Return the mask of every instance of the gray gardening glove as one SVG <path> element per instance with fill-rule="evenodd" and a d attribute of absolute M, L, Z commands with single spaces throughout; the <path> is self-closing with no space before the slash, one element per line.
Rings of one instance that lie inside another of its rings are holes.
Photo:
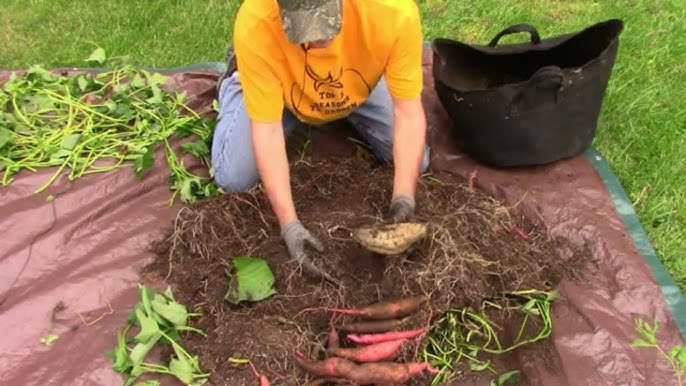
<path fill-rule="evenodd" d="M 286 245 L 290 257 L 294 259 L 308 272 L 316 276 L 325 277 L 329 277 L 322 268 L 318 267 L 308 255 L 305 249 L 308 245 L 319 252 L 324 252 L 324 246 L 321 241 L 314 237 L 302 224 L 299 220 L 293 220 L 281 228 L 281 235 Z"/>
<path fill-rule="evenodd" d="M 415 205 L 415 201 L 413 197 L 402 195 L 393 197 L 391 201 L 388 212 L 384 220 L 389 223 L 394 223 L 407 222 L 412 221 L 414 217 Z"/>

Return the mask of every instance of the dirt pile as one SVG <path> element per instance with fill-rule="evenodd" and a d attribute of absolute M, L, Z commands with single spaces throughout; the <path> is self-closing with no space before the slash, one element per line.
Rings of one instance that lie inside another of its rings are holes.
<path fill-rule="evenodd" d="M 294 357 L 295 351 L 323 357 L 322 344 L 326 341 L 331 313 L 323 311 L 299 312 L 307 307 L 356 308 L 379 301 L 424 294 L 430 299 L 412 318 L 406 328 L 427 327 L 430 320 L 450 309 L 483 306 L 482 301 L 520 290 L 551 290 L 562 278 L 578 278 L 579 269 L 589 257 L 564 242 L 541 235 L 514 207 L 509 207 L 471 187 L 468 181 L 448 182 L 432 177 L 423 178 L 417 193 L 417 221 L 429 224 L 428 236 L 408 254 L 395 257 L 376 255 L 360 247 L 352 238 L 352 229 L 381 221 L 386 210 L 392 189 L 393 169 L 378 166 L 360 157 L 337 157 L 324 160 L 305 158 L 293 161 L 291 169 L 293 194 L 301 221 L 326 245 L 326 251 L 318 257 L 339 283 L 323 281 L 306 276 L 288 256 L 266 198 L 260 191 L 209 198 L 181 210 L 172 228 L 153 248 L 157 258 L 145 270 L 146 276 L 156 281 L 164 280 L 171 285 L 178 300 L 203 316 L 193 320 L 193 326 L 202 329 L 209 336 L 189 335 L 182 342 L 190 352 L 197 353 L 203 370 L 212 373 L 211 385 L 256 385 L 256 377 L 248 366 L 229 363 L 229 357 L 251 359 L 257 369 L 274 383 L 282 385 L 303 385 L 313 378 L 299 368 Z M 235 307 L 224 299 L 234 256 L 252 256 L 266 259 L 275 275 L 277 295 L 261 302 Z M 501 329 L 506 332 L 519 328 L 521 321 L 500 312 Z M 422 361 L 417 355 L 421 348 L 410 344 L 403 352 L 403 359 Z"/>

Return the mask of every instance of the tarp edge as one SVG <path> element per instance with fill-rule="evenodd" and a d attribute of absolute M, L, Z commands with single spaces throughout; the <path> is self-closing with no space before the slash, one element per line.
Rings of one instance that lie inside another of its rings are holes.
<path fill-rule="evenodd" d="M 650 267 L 651 271 L 657 282 L 673 317 L 678 326 L 683 339 L 686 335 L 686 299 L 673 278 L 660 260 L 650 240 L 635 211 L 632 203 L 621 184 L 618 178 L 605 158 L 595 147 L 590 147 L 583 153 L 602 179 L 613 201 L 617 213 L 624 225 L 639 253 Z"/>

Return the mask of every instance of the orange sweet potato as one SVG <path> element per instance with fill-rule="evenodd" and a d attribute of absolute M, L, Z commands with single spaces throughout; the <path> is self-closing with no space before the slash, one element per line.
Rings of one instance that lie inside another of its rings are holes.
<path fill-rule="evenodd" d="M 396 359 L 402 346 L 406 339 L 401 339 L 397 340 L 389 341 L 363 346 L 350 348 L 332 348 L 326 350 L 328 355 L 347 359 L 358 363 L 392 361 Z"/>
<path fill-rule="evenodd" d="M 411 297 L 388 301 L 379 302 L 363 307 L 355 309 L 335 309 L 322 307 L 320 308 L 310 308 L 302 310 L 298 314 L 305 312 L 319 310 L 329 310 L 327 311 L 374 320 L 384 320 L 396 318 L 408 315 L 416 310 L 429 299 L 426 295 L 420 295 Z"/>

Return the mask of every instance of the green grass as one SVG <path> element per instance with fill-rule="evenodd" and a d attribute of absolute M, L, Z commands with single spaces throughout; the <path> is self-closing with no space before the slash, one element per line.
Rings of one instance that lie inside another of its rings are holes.
<path fill-rule="evenodd" d="M 446 37 L 484 44 L 502 29 L 512 24 L 526 22 L 533 24 L 543 37 L 574 31 L 606 18 L 622 18 L 626 24 L 621 40 L 619 53 L 604 104 L 595 146 L 606 156 L 630 197 L 634 200 L 637 213 L 660 257 L 682 289 L 686 289 L 686 184 L 686 104 L 681 94 L 686 88 L 686 75 L 683 62 L 686 57 L 686 13 L 681 0 L 559 1 L 530 0 L 504 1 L 476 0 L 471 7 L 467 2 L 451 0 L 420 1 L 425 22 L 426 39 Z M 63 0 L 4 0 L 0 4 L 0 68 L 22 68 L 32 64 L 51 66 L 85 66 L 84 60 L 97 45 L 105 48 L 109 56 L 119 56 L 131 63 L 148 66 L 177 66 L 202 61 L 222 60 L 231 35 L 232 20 L 239 2 L 232 0 L 141 2 L 138 6 L 129 0 L 91 1 L 76 2 Z M 522 35 L 503 37 L 502 42 L 522 41 L 528 37 Z"/>

